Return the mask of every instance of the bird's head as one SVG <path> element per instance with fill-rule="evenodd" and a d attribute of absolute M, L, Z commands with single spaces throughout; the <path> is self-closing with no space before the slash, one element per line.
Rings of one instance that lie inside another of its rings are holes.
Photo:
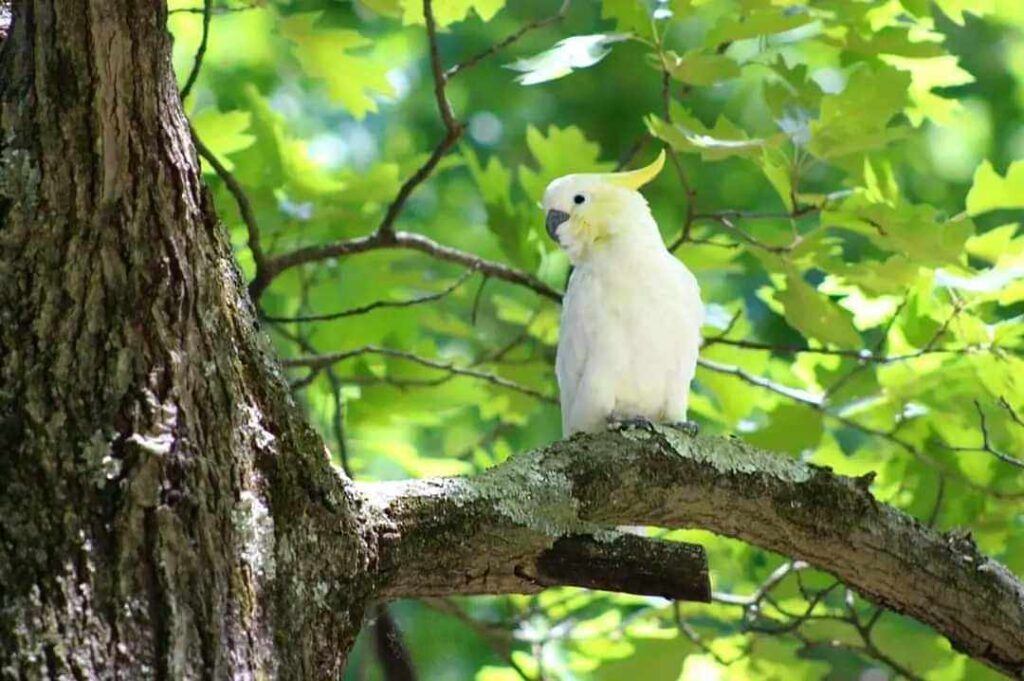
<path fill-rule="evenodd" d="M 542 204 L 547 232 L 567 253 L 573 263 L 578 264 L 608 249 L 617 250 L 631 244 L 661 244 L 661 238 L 646 201 L 638 189 L 658 175 L 664 164 L 665 154 L 663 150 L 649 166 L 630 171 L 613 173 L 574 174 L 555 179 L 546 188 Z"/>

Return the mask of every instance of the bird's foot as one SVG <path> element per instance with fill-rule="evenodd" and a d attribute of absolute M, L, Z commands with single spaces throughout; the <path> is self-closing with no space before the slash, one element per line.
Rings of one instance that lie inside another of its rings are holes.
<path fill-rule="evenodd" d="M 685 420 L 687 421 L 679 421 L 668 424 L 674 429 L 679 430 L 692 437 L 694 437 L 698 435 L 700 431 L 699 425 L 693 421 Z"/>
<path fill-rule="evenodd" d="M 657 431 L 654 423 L 647 419 L 642 417 L 620 417 L 613 415 L 607 418 L 607 426 L 609 430 L 618 431 L 623 431 L 629 429 L 638 429 L 645 430 L 652 433 Z"/>

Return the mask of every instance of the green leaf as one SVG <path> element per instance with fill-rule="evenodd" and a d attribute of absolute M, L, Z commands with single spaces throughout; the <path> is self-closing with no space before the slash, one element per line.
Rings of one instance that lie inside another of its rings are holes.
<path fill-rule="evenodd" d="M 466 146 L 462 151 L 468 170 L 479 188 L 488 216 L 487 227 L 497 239 L 503 251 L 512 263 L 529 271 L 535 271 L 540 261 L 541 249 L 528 238 L 531 234 L 529 226 L 540 213 L 531 210 L 532 215 L 516 208 L 511 199 L 511 189 L 512 173 L 493 155 L 484 167 L 470 148 Z"/>
<path fill-rule="evenodd" d="M 737 16 L 731 13 L 724 15 L 708 34 L 704 44 L 709 47 L 716 47 L 722 44 L 747 39 L 786 32 L 813 22 L 815 18 L 805 11 L 795 11 L 791 9 L 775 9 L 757 10 Z"/>
<path fill-rule="evenodd" d="M 435 22 L 439 27 L 445 27 L 457 22 L 465 20 L 471 11 L 475 12 L 483 21 L 490 21 L 504 6 L 506 0 L 435 0 L 432 5 Z M 407 25 L 421 25 L 425 23 L 422 0 L 399 0 L 404 8 L 403 23 Z"/>
<path fill-rule="evenodd" d="M 847 349 L 855 349 L 862 346 L 861 339 L 852 322 L 850 313 L 819 293 L 794 273 L 786 276 L 786 289 L 775 293 L 775 297 L 784 307 L 786 321 L 806 337 L 815 339 Z"/>
<path fill-rule="evenodd" d="M 210 107 L 191 117 L 191 123 L 197 135 L 214 153 L 218 159 L 229 171 L 234 169 L 234 165 L 227 155 L 247 148 L 252 145 L 256 138 L 253 134 L 248 133 L 252 118 L 251 113 L 242 111 L 221 112 Z M 204 160 L 203 165 L 203 172 L 212 172 Z"/>
<path fill-rule="evenodd" d="M 765 100 L 776 120 L 776 124 L 801 144 L 805 144 L 809 133 L 808 123 L 811 116 L 819 110 L 822 97 L 822 91 L 819 84 L 808 76 L 808 66 L 796 63 L 791 69 L 780 56 L 771 67 L 773 76 L 765 79 L 763 88 Z"/>
<path fill-rule="evenodd" d="M 644 0 L 602 0 L 601 18 L 614 20 L 618 31 L 634 34 L 642 38 L 653 39 L 652 20 L 652 15 L 649 4 Z"/>
<path fill-rule="evenodd" d="M 909 93 L 912 106 L 908 108 L 904 112 L 913 125 L 917 126 L 926 118 L 944 125 L 950 125 L 957 120 L 953 117 L 963 109 L 959 100 L 945 97 L 935 93 L 936 89 L 949 88 L 974 82 L 974 76 L 959 65 L 957 56 L 945 55 L 928 58 L 910 58 L 893 55 L 885 57 L 885 61 L 911 76 L 911 84 Z"/>
<path fill-rule="evenodd" d="M 971 215 L 978 215 L 992 210 L 1024 208 L 1024 160 L 1011 163 L 1004 178 L 996 172 L 990 161 L 986 160 L 976 170 L 971 188 L 966 199 L 967 212 Z"/>
<path fill-rule="evenodd" d="M 550 125 L 546 136 L 532 125 L 527 128 L 526 143 L 537 164 L 537 170 L 532 170 L 526 167 L 520 167 L 519 180 L 529 199 L 533 202 L 539 202 L 548 183 L 552 180 L 567 174 L 585 172 L 607 172 L 614 168 L 614 164 L 599 161 L 601 151 L 599 144 L 588 141 L 580 129 L 574 126 L 562 128 Z"/>
<path fill-rule="evenodd" d="M 869 34 L 867 38 L 862 37 L 859 33 L 853 32 L 848 35 L 845 42 L 845 47 L 852 52 L 865 55 L 876 56 L 882 54 L 916 58 L 938 57 L 945 54 L 937 35 L 926 41 L 911 41 L 909 28 L 889 26 Z"/>
<path fill-rule="evenodd" d="M 875 295 L 898 295 L 904 292 L 908 286 L 914 282 L 920 270 L 921 265 L 902 255 L 894 255 L 883 261 L 868 260 L 849 264 L 841 261 L 831 264 L 826 268 L 830 273 L 838 275 L 847 282 L 857 285 L 866 292 Z"/>
<path fill-rule="evenodd" d="M 935 4 L 949 19 L 958 24 L 963 25 L 965 20 L 964 15 L 968 12 L 979 17 L 986 15 L 993 10 L 993 0 L 935 0 Z"/>
<path fill-rule="evenodd" d="M 959 217 L 943 222 L 939 221 L 937 209 L 927 205 L 903 204 L 893 206 L 888 204 L 871 202 L 862 194 L 857 194 L 845 201 L 839 209 L 822 211 L 822 224 L 839 227 L 867 236 L 876 245 L 889 251 L 900 253 L 922 265 L 940 266 L 960 262 L 965 249 L 965 241 L 974 233 L 974 224 L 968 219 Z"/>
<path fill-rule="evenodd" d="M 880 66 L 862 66 L 853 71 L 844 90 L 837 94 L 825 96 L 822 100 L 820 118 L 811 124 L 811 138 L 808 149 L 817 156 L 824 158 L 832 158 L 883 147 L 893 138 L 894 131 L 887 129 L 888 121 L 906 106 L 910 76 L 893 68 Z"/>
<path fill-rule="evenodd" d="M 779 144 L 784 138 L 782 134 L 766 138 L 751 138 L 722 115 L 713 128 L 706 128 L 696 117 L 674 113 L 674 122 L 670 124 L 653 115 L 647 117 L 646 124 L 650 133 L 668 143 L 678 151 L 701 154 L 703 160 L 720 160 L 734 156 L 753 157 L 760 155 L 766 146 Z"/>
<path fill-rule="evenodd" d="M 520 59 L 505 66 L 522 74 L 515 79 L 522 85 L 532 85 L 561 78 L 575 71 L 593 66 L 605 58 L 611 51 L 612 44 L 628 39 L 628 35 L 620 33 L 599 34 L 575 36 L 561 40 L 551 49 L 532 57 Z"/>
<path fill-rule="evenodd" d="M 322 13 L 314 12 L 293 15 L 281 21 L 281 32 L 294 43 L 292 50 L 306 74 L 326 82 L 328 97 L 346 108 L 356 118 L 363 118 L 367 113 L 378 111 L 374 95 L 393 95 L 394 91 L 386 76 L 389 67 L 384 63 L 368 57 L 352 55 L 350 51 L 371 46 L 374 41 L 351 29 L 330 29 L 315 26 Z"/>
<path fill-rule="evenodd" d="M 384 16 L 391 18 L 400 18 L 403 14 L 403 4 L 402 0 L 357 0 L 360 4 L 378 14 Z"/>
<path fill-rule="evenodd" d="M 731 59 L 723 55 L 713 54 L 705 54 L 698 52 L 691 52 L 682 57 L 670 56 L 675 58 L 670 72 L 673 78 L 696 86 L 706 86 L 720 81 L 738 77 L 740 73 L 739 65 Z"/>
<path fill-rule="evenodd" d="M 777 451 L 785 451 L 798 456 L 806 450 L 813 450 L 820 441 L 824 430 L 821 412 L 799 404 L 780 404 L 769 415 L 768 425 L 746 436 L 746 440 L 755 445 Z"/>
<path fill-rule="evenodd" d="M 1004 256 L 1016 257 L 1024 253 L 1024 235 L 1016 236 L 1020 225 L 1012 223 L 994 228 L 983 234 L 971 237 L 966 243 L 967 252 L 974 257 L 986 260 L 990 263 L 996 263 Z"/>
<path fill-rule="evenodd" d="M 794 211 L 791 163 L 783 151 L 777 148 L 765 147 L 759 160 L 759 164 L 765 176 L 779 195 L 788 212 L 792 213 Z"/>

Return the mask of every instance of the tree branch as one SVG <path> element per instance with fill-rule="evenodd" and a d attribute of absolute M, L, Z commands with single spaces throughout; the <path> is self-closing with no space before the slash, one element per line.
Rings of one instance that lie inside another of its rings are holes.
<path fill-rule="evenodd" d="M 460 73 L 474 67 L 482 61 L 492 56 L 521 39 L 527 34 L 533 31 L 562 20 L 569 8 L 571 0 L 563 0 L 557 12 L 549 17 L 534 20 L 524 25 L 520 29 L 488 48 L 476 54 L 465 61 L 455 65 L 445 72 L 445 77 L 448 82 Z"/>
<path fill-rule="evenodd" d="M 480 272 L 490 277 L 526 287 L 545 297 L 555 301 L 561 301 L 561 294 L 543 282 L 528 273 L 498 262 L 487 260 L 478 256 L 439 243 L 423 235 L 401 231 L 391 234 L 378 232 L 365 236 L 327 244 L 304 247 L 266 260 L 265 265 L 250 284 L 250 293 L 255 300 L 277 275 L 290 268 L 335 257 L 340 257 L 388 248 L 418 251 L 439 260 L 455 263 Z"/>
<path fill-rule="evenodd" d="M 196 51 L 192 68 L 181 91 L 180 96 L 183 101 L 188 97 L 199 75 L 203 59 L 207 50 L 210 26 L 213 8 L 213 0 L 204 0 L 202 12 L 202 30 L 200 42 Z"/>
<path fill-rule="evenodd" d="M 557 399 L 532 388 L 524 386 L 494 374 L 466 367 L 460 367 L 453 364 L 424 357 L 408 352 L 391 348 L 374 346 L 364 346 L 352 350 L 282 359 L 281 364 L 285 368 L 298 367 L 307 367 L 316 373 L 344 360 L 364 355 L 380 355 L 404 359 L 428 368 L 444 371 L 449 374 L 474 378 L 521 393 L 550 404 L 558 404 Z"/>
<path fill-rule="evenodd" d="M 389 597 L 429 594 L 531 592 L 542 586 L 521 575 L 537 575 L 538 558 L 560 539 L 583 534 L 602 539 L 602 527 L 641 524 L 672 528 L 701 528 L 749 542 L 829 572 L 873 602 L 925 622 L 950 639 L 955 648 L 1013 677 L 1024 675 L 1024 585 L 1002 565 L 982 555 L 968 535 L 939 533 L 896 509 L 878 502 L 869 492 L 870 477 L 852 478 L 748 446 L 738 440 L 713 437 L 691 438 L 660 426 L 653 432 L 641 430 L 578 436 L 516 457 L 476 477 L 357 484 L 367 507 L 380 519 L 382 595 Z M 573 579 L 578 583 L 592 577 L 583 564 Z M 672 570 L 667 561 L 655 561 L 648 569 Z"/>
<path fill-rule="evenodd" d="M 400 300 L 381 300 L 331 313 L 305 315 L 285 316 L 261 315 L 264 320 L 273 323 L 296 323 L 330 321 L 348 317 L 363 315 L 378 309 L 410 307 L 439 300 L 449 295 L 465 282 L 474 273 L 470 268 L 445 288 L 437 292 Z"/>

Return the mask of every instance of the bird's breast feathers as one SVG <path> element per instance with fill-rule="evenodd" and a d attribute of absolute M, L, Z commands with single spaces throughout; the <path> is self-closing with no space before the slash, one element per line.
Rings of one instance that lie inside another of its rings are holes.
<path fill-rule="evenodd" d="M 616 400 L 628 403 L 662 399 L 662 392 L 687 389 L 700 340 L 700 328 L 703 322 L 703 310 L 695 277 L 668 252 L 652 254 L 648 262 L 632 263 L 627 267 L 602 268 L 585 265 L 574 270 L 564 303 L 556 367 L 564 410 L 575 401 L 580 390 L 609 390 Z"/>

